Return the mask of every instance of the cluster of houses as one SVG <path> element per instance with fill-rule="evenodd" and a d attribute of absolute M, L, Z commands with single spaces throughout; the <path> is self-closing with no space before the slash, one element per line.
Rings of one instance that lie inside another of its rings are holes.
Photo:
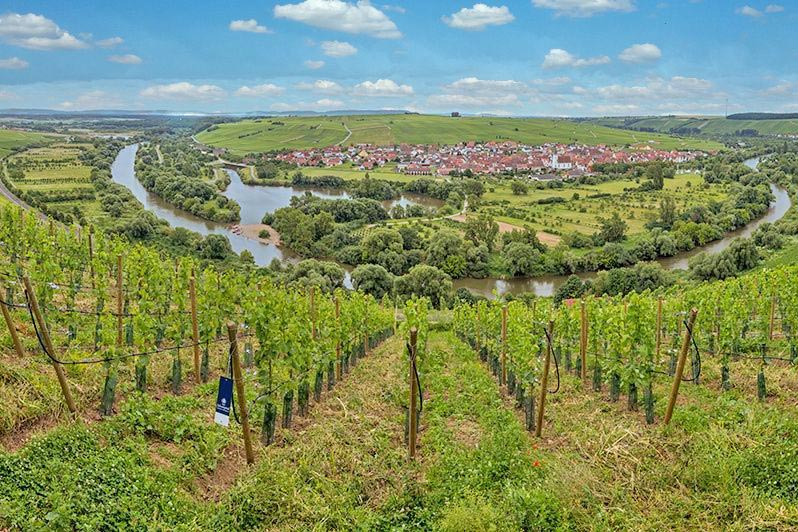
<path fill-rule="evenodd" d="M 592 146 L 577 144 L 546 144 L 533 146 L 507 141 L 481 143 L 469 142 L 452 145 L 414 145 L 404 144 L 393 146 L 359 145 L 355 146 L 335 146 L 285 152 L 276 157 L 281 160 L 302 167 L 332 167 L 351 164 L 362 170 L 370 170 L 390 164 L 399 172 L 410 175 L 435 175 L 446 176 L 455 174 L 496 174 L 509 173 L 537 175 L 551 173 L 573 177 L 590 173 L 595 165 L 601 163 L 638 163 L 658 160 L 679 163 L 690 161 L 702 156 L 703 152 L 660 150 L 647 145 L 633 150 L 624 150 L 603 145 Z"/>

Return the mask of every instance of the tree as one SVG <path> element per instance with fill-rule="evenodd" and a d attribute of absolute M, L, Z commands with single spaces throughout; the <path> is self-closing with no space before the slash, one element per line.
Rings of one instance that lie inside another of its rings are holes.
<path fill-rule="evenodd" d="M 396 279 L 395 285 L 395 289 L 398 294 L 408 298 L 413 295 L 429 298 L 434 307 L 441 307 L 447 299 L 452 289 L 452 284 L 451 279 L 447 274 L 435 267 L 428 265 L 421 264 L 414 267 L 405 275 Z"/>
<path fill-rule="evenodd" d="M 489 252 L 493 252 L 496 239 L 499 233 L 499 225 L 495 221 L 493 217 L 488 214 L 481 213 L 476 217 L 470 216 L 465 223 L 465 237 L 470 240 L 476 245 L 483 243 L 487 246 Z"/>
<path fill-rule="evenodd" d="M 227 237 L 219 234 L 211 234 L 206 236 L 200 245 L 200 255 L 204 258 L 214 260 L 222 260 L 232 253 L 232 247 Z"/>
<path fill-rule="evenodd" d="M 570 275 L 567 280 L 556 289 L 553 300 L 555 306 L 560 305 L 565 299 L 573 299 L 582 297 L 587 292 L 589 285 L 581 280 L 577 275 Z"/>
<path fill-rule="evenodd" d="M 601 223 L 601 229 L 598 236 L 605 242 L 618 242 L 624 239 L 625 233 L 628 227 L 625 221 L 621 219 L 618 213 L 614 212 L 610 218 L 599 218 L 599 222 Z"/>
<path fill-rule="evenodd" d="M 528 191 L 528 188 L 526 184 L 520 181 L 515 180 L 511 184 L 511 190 L 514 195 L 526 195 Z"/>
<path fill-rule="evenodd" d="M 660 202 L 660 214 L 659 212 L 660 225 L 665 229 L 671 229 L 677 218 L 676 204 L 672 197 L 666 194 Z"/>
<path fill-rule="evenodd" d="M 520 242 L 513 242 L 503 248 L 502 254 L 507 264 L 511 274 L 515 276 L 531 276 L 542 271 L 542 267 L 541 254 L 533 245 Z"/>
<path fill-rule="evenodd" d="M 351 275 L 354 288 L 371 295 L 378 299 L 382 298 L 386 294 L 390 294 L 392 290 L 394 281 L 394 276 L 383 267 L 375 264 L 361 265 L 354 269 Z"/>
<path fill-rule="evenodd" d="M 403 273 L 405 268 L 405 264 L 403 242 L 401 234 L 397 230 L 386 228 L 378 228 L 369 232 L 363 240 L 361 244 L 362 252 L 362 261 L 366 263 L 378 264 L 382 266 L 392 273 L 399 275 Z"/>
<path fill-rule="evenodd" d="M 427 260 L 428 264 L 443 269 L 450 256 L 464 256 L 463 249 L 463 242 L 458 233 L 450 229 L 443 229 L 430 238 L 427 251 Z"/>
<path fill-rule="evenodd" d="M 288 280 L 305 286 L 314 286 L 318 287 L 325 292 L 331 292 L 338 288 L 343 288 L 344 270 L 337 263 L 326 261 L 321 261 L 314 259 L 308 259 L 300 262 L 291 270 L 288 276 Z"/>
<path fill-rule="evenodd" d="M 645 172 L 645 176 L 652 181 L 648 186 L 651 190 L 662 190 L 664 186 L 664 180 L 663 167 L 661 162 L 657 161 L 647 164 Z"/>

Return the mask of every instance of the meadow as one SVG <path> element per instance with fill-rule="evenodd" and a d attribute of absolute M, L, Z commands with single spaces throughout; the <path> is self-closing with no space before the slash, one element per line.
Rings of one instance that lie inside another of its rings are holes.
<path fill-rule="evenodd" d="M 655 131 L 666 134 L 677 128 L 694 128 L 702 135 L 712 136 L 733 135 L 738 131 L 745 130 L 755 130 L 761 135 L 798 135 L 798 119 L 732 120 L 722 117 L 678 117 L 668 116 L 664 117 L 614 118 L 602 118 L 589 121 L 604 126 L 639 128 L 651 128 Z"/>
<path fill-rule="evenodd" d="M 581 123 L 568 120 L 535 118 L 451 117 L 427 115 L 406 114 L 402 115 L 371 115 L 262 118 L 215 125 L 197 135 L 197 140 L 208 145 L 225 148 L 237 154 L 292 149 L 304 149 L 337 145 L 370 144 L 387 145 L 406 143 L 413 144 L 454 144 L 467 141 L 504 141 L 509 140 L 532 145 L 555 142 L 560 143 L 602 144 L 618 146 L 645 144 L 664 149 L 693 149 L 714 150 L 721 149 L 722 145 L 712 141 L 614 129 L 591 123 Z"/>
<path fill-rule="evenodd" d="M 48 141 L 51 137 L 42 134 L 33 132 L 16 130 L 0 129 L 0 158 L 5 157 L 11 153 L 13 149 L 23 147 L 28 145 Z"/>

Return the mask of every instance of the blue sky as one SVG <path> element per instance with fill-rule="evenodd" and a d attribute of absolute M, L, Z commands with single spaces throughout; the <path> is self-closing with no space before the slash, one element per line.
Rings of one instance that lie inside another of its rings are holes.
<path fill-rule="evenodd" d="M 199 2 L 186 0 L 119 2 L 84 0 L 80 2 L 5 0 L 0 12 L 0 108 L 103 109 L 162 109 L 176 111 L 222 112 L 357 109 L 407 109 L 417 111 L 572 116 L 650 114 L 723 114 L 728 99 L 728 111 L 798 111 L 798 47 L 794 46 L 798 0 L 523 0 L 485 3 L 413 0 L 310 0 Z"/>

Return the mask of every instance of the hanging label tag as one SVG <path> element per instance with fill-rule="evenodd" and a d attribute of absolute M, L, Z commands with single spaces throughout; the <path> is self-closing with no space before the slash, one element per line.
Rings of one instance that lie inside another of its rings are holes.
<path fill-rule="evenodd" d="M 232 401 L 233 387 L 233 381 L 226 377 L 220 377 L 219 386 L 216 403 L 216 408 L 214 420 L 216 423 L 226 427 L 229 426 L 229 418 Z"/>

